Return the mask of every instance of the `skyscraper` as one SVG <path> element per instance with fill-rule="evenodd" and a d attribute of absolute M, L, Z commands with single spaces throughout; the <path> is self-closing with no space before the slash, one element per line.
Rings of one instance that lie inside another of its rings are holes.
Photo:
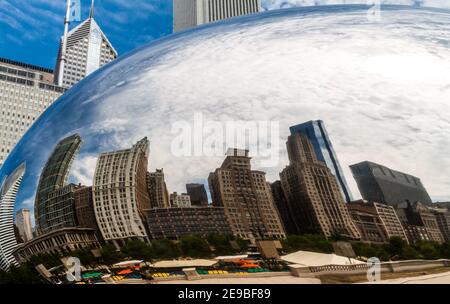
<path fill-rule="evenodd" d="M 67 183 L 69 172 L 73 161 L 82 143 L 81 138 L 77 133 L 61 140 L 54 149 L 42 171 L 40 177 L 35 200 L 35 216 L 37 228 L 39 234 L 44 234 L 57 229 L 69 227 L 76 227 L 77 224 L 74 206 L 74 191 L 78 186 Z"/>
<path fill-rule="evenodd" d="M 337 180 L 325 163 L 318 160 L 312 144 L 306 135 L 299 133 L 295 133 L 288 138 L 287 146 L 289 155 L 290 163 L 280 174 L 282 187 L 287 199 L 290 212 L 298 233 L 321 233 L 327 237 L 338 235 L 353 239 L 359 239 L 360 235 L 347 209 L 346 204 L 341 194 Z"/>
<path fill-rule="evenodd" d="M 156 172 L 147 172 L 146 183 L 147 181 L 147 188 L 150 200 L 150 204 L 152 208 L 166 208 L 170 206 L 169 195 L 167 188 L 163 169 L 157 169 Z"/>
<path fill-rule="evenodd" d="M 117 247 L 121 247 L 129 239 L 140 239 L 148 242 L 148 238 L 143 219 L 143 210 L 150 209 L 150 199 L 147 190 L 146 176 L 149 156 L 149 140 L 145 138 L 138 142 L 130 149 L 105 153 L 101 154 L 97 162 L 94 176 L 93 195 L 94 209 L 99 228 L 104 240 L 112 243 Z"/>
<path fill-rule="evenodd" d="M 314 148 L 315 156 L 318 161 L 325 163 L 337 180 L 341 192 L 346 202 L 351 202 L 353 199 L 352 195 L 339 162 L 331 141 L 326 130 L 324 122 L 320 120 L 312 121 L 297 125 L 290 128 L 291 134 L 300 133 L 305 135 L 309 140 Z"/>
<path fill-rule="evenodd" d="M 18 191 L 25 173 L 25 164 L 22 164 L 11 174 L 2 181 L 0 181 L 0 270 L 8 270 L 13 265 L 18 264 L 12 254 L 13 251 L 17 245 L 17 241 L 15 235 L 13 217 L 14 219 L 14 207 Z"/>
<path fill-rule="evenodd" d="M 0 58 L 0 163 L 0 167 L 19 140 L 34 122 L 64 91 L 64 89 L 53 84 L 53 71 L 48 69 L 3 58 Z"/>
<path fill-rule="evenodd" d="M 396 171 L 384 166 L 371 162 L 366 161 L 361 163 L 350 166 L 352 172 L 362 196 L 365 200 L 377 202 L 390 205 L 396 205 L 405 201 L 418 202 L 428 205 L 432 203 L 431 199 L 422 183 L 420 179 L 414 176 L 402 172 Z"/>
<path fill-rule="evenodd" d="M 29 209 L 20 209 L 16 214 L 16 225 L 19 231 L 19 233 L 23 241 L 26 242 L 30 241 L 33 237 L 32 230 L 32 225 L 30 211 Z"/>
<path fill-rule="evenodd" d="M 273 198 L 284 227 L 286 234 L 295 234 L 296 232 L 295 224 L 293 222 L 289 208 L 288 202 L 282 188 L 280 180 L 270 184 Z"/>
<path fill-rule="evenodd" d="M 214 206 L 224 207 L 225 213 L 233 234 L 242 238 L 252 240 L 258 238 L 272 237 L 277 238 L 281 238 L 286 236 L 273 199 L 270 187 L 266 181 L 264 172 L 251 170 L 251 159 L 248 155 L 249 151 L 236 149 L 231 149 L 227 152 L 227 156 L 221 167 L 209 175 L 209 184 Z"/>
<path fill-rule="evenodd" d="M 56 83 L 65 88 L 69 88 L 102 66 L 112 61 L 117 58 L 118 54 L 94 18 L 94 0 L 92 4 L 89 18 L 68 32 L 67 36 L 63 36 L 61 39 L 55 70 L 55 74 L 54 78 Z M 66 46 L 64 50 L 64 43 Z"/>
<path fill-rule="evenodd" d="M 187 193 L 190 196 L 192 205 L 195 206 L 208 206 L 208 198 L 206 190 L 204 184 L 198 184 L 192 183 L 186 185 Z"/>
<path fill-rule="evenodd" d="M 174 32 L 194 27 L 203 24 L 212 22 L 243 15 L 255 13 L 259 12 L 261 8 L 261 0 L 174 0 L 173 5 L 173 16 L 174 14 L 173 28 Z"/>
<path fill-rule="evenodd" d="M 187 194 L 179 194 L 176 192 L 175 192 L 170 195 L 170 203 L 171 207 L 177 208 L 190 207 L 192 206 L 190 196 Z"/>

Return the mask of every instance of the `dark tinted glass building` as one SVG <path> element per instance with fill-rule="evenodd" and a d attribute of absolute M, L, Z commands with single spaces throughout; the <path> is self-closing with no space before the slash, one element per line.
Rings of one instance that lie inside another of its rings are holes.
<path fill-rule="evenodd" d="M 325 127 L 324 122 L 320 120 L 312 121 L 297 125 L 290 128 L 291 134 L 295 134 L 298 133 L 306 135 L 306 136 L 312 144 L 318 161 L 324 162 L 331 171 L 332 174 L 336 177 L 339 187 L 346 202 L 350 202 L 353 201 L 352 195 L 347 183 L 343 172 L 334 149 Z"/>
<path fill-rule="evenodd" d="M 419 202 L 428 205 L 432 203 L 431 199 L 419 178 L 408 174 L 393 170 L 387 167 L 374 163 L 368 161 L 350 166 L 352 172 L 362 196 L 365 200 L 379 202 L 384 204 L 395 205 L 406 201 Z"/>
<path fill-rule="evenodd" d="M 188 184 L 186 185 L 187 193 L 191 199 L 191 204 L 194 206 L 208 206 L 208 199 L 206 190 L 204 185 L 202 184 Z"/>

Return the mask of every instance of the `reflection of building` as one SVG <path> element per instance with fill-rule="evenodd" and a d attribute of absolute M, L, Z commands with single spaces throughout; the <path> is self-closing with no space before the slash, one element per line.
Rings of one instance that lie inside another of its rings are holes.
<path fill-rule="evenodd" d="M 0 58 L 0 159 L 0 168 L 12 149 L 28 129 L 41 114 L 46 109 L 63 93 L 64 89 L 53 85 L 53 71 L 48 69 L 14 61 L 2 58 Z"/>
<path fill-rule="evenodd" d="M 438 224 L 438 226 L 445 241 L 450 243 L 450 212 L 445 208 L 438 208 L 434 209 L 430 210 L 434 215 Z"/>
<path fill-rule="evenodd" d="M 177 239 L 185 235 L 197 235 L 206 236 L 210 234 L 222 234 L 227 235 L 232 234 L 225 216 L 224 209 L 219 207 L 191 207 L 189 208 L 157 208 L 145 211 L 147 225 L 149 232 L 149 236 L 153 239 L 163 239 L 161 238 Z"/>
<path fill-rule="evenodd" d="M 147 173 L 147 188 L 150 199 L 150 203 L 153 208 L 166 208 L 170 206 L 169 196 L 167 188 L 165 181 L 164 173 L 163 169 L 157 169 L 156 172 Z"/>
<path fill-rule="evenodd" d="M 64 36 L 61 40 L 55 71 L 55 83 L 59 83 L 62 87 L 69 88 L 102 66 L 116 59 L 118 55 L 116 51 L 97 23 L 94 18 L 94 11 L 92 6 L 89 18 L 70 31 L 67 37 L 67 44 L 64 64 L 62 64 L 63 48 L 63 42 Z"/>
<path fill-rule="evenodd" d="M 321 233 L 328 237 L 338 235 L 354 239 L 359 239 L 360 235 L 348 211 L 335 176 L 332 173 L 325 163 L 319 161 L 312 144 L 306 135 L 299 133 L 295 133 L 288 138 L 287 145 L 290 163 L 280 174 L 282 186 L 288 202 L 291 215 L 296 226 L 297 233 Z"/>
<path fill-rule="evenodd" d="M 24 164 L 19 167 L 3 181 L 0 181 L 0 270 L 8 270 L 12 265 L 16 265 L 16 261 L 12 254 L 12 252 L 17 245 L 14 228 L 14 207 L 18 191 L 25 173 L 25 166 Z"/>
<path fill-rule="evenodd" d="M 93 249 L 101 247 L 96 237 L 94 230 L 87 228 L 63 228 L 65 229 L 56 230 L 38 237 L 24 244 L 20 245 L 14 250 L 13 254 L 19 263 L 23 263 L 29 260 L 29 258 L 35 255 L 42 254 L 62 255 L 63 254 L 87 247 Z"/>
<path fill-rule="evenodd" d="M 413 176 L 405 173 L 399 172 L 378 164 L 366 161 L 358 164 L 352 165 L 351 168 L 353 175 L 358 185 L 358 187 L 364 199 L 370 201 L 375 201 L 381 203 L 393 205 L 405 202 L 407 200 L 414 202 L 418 201 L 427 205 L 432 203 L 431 199 L 419 178 Z"/>
<path fill-rule="evenodd" d="M 408 242 L 408 239 L 406 235 L 402 224 L 394 208 L 394 207 L 388 205 L 376 203 L 372 203 L 377 212 L 378 215 L 383 223 L 386 232 L 389 239 L 393 237 L 398 237 Z"/>
<path fill-rule="evenodd" d="M 399 237 L 408 242 L 405 232 L 399 219 L 393 207 L 376 203 L 370 203 L 366 201 L 356 201 L 347 204 L 350 213 L 361 234 L 362 240 L 375 243 L 379 243 L 388 242 L 391 237 Z"/>
<path fill-rule="evenodd" d="M 59 142 L 53 151 L 41 173 L 35 201 L 35 215 L 37 228 L 39 233 L 44 234 L 56 229 L 67 227 L 76 227 L 76 219 L 74 205 L 74 198 L 73 191 L 78 187 L 74 185 L 66 185 L 71 165 L 81 145 L 82 141 L 79 135 L 75 134 L 64 139 Z"/>
<path fill-rule="evenodd" d="M 261 0 L 174 0 L 173 5 L 173 12 L 174 16 L 173 27 L 173 31 L 176 32 L 181 30 L 191 28 L 203 24 L 234 17 L 259 12 L 261 8 Z"/>
<path fill-rule="evenodd" d="M 80 187 L 74 191 L 74 204 L 77 221 L 79 227 L 86 228 L 90 228 L 96 231 L 97 237 L 101 241 L 101 233 L 100 233 L 95 215 L 92 193 L 92 187 Z"/>
<path fill-rule="evenodd" d="M 286 197 L 283 191 L 282 186 L 280 181 L 277 181 L 271 184 L 272 195 L 277 208 L 285 230 L 286 234 L 295 234 L 296 232 L 295 224 L 293 222 Z"/>
<path fill-rule="evenodd" d="M 20 236 L 24 243 L 25 242 L 29 241 L 33 238 L 32 229 L 32 225 L 30 211 L 29 209 L 20 209 L 16 214 L 16 225 L 19 231 Z"/>
<path fill-rule="evenodd" d="M 403 203 L 396 206 L 397 213 L 400 219 L 405 226 L 405 230 L 410 238 L 410 243 L 415 243 L 422 240 L 426 240 L 435 241 L 441 243 L 444 241 L 443 237 L 440 231 L 438 223 L 434 215 L 427 207 L 422 204 L 418 202 L 412 203 L 408 201 Z"/>
<path fill-rule="evenodd" d="M 352 201 L 352 195 L 347 183 L 343 172 L 334 149 L 325 127 L 324 122 L 320 120 L 316 121 L 312 121 L 294 126 L 290 128 L 291 134 L 301 133 L 307 137 L 311 143 L 314 149 L 315 155 L 318 161 L 325 163 L 332 173 L 336 178 L 339 187 L 346 202 Z"/>
<path fill-rule="evenodd" d="M 144 224 L 142 220 L 142 210 L 150 209 L 150 201 L 147 190 L 146 176 L 148 163 L 149 151 L 149 142 L 146 137 L 129 149 L 101 154 L 97 162 L 94 178 L 93 191 L 93 199 L 96 218 L 102 235 L 105 241 L 110 241 L 118 247 L 124 244 L 128 239 L 133 238 L 147 240 L 147 235 Z"/>
<path fill-rule="evenodd" d="M 176 192 L 175 192 L 170 195 L 170 206 L 173 207 L 180 207 L 178 208 L 187 207 L 191 207 L 191 200 L 189 195 L 187 194 L 179 194 Z"/>
<path fill-rule="evenodd" d="M 206 190 L 204 184 L 197 184 L 191 183 L 193 184 L 188 184 L 186 185 L 187 193 L 190 197 L 191 199 L 191 204 L 194 206 L 208 206 L 208 198 Z"/>
<path fill-rule="evenodd" d="M 264 172 L 256 171 L 252 171 L 248 151 L 235 149 L 230 149 L 222 166 L 209 176 L 209 184 L 213 201 L 213 205 L 225 208 L 225 213 L 233 234 L 241 237 L 245 239 L 251 239 L 269 237 L 281 238 L 285 236 L 284 230 L 276 208 L 273 199 L 270 187 L 266 181 Z"/>

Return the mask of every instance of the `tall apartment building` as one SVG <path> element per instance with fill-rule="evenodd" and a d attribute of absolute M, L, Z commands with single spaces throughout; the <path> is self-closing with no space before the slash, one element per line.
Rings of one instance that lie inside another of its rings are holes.
<path fill-rule="evenodd" d="M 268 237 L 281 238 L 286 236 L 273 199 L 270 187 L 267 183 L 264 172 L 256 171 L 251 170 L 251 159 L 248 155 L 250 151 L 234 149 L 230 149 L 221 167 L 209 175 L 209 185 L 214 206 L 224 207 L 225 213 L 233 234 L 242 238 L 251 240 Z"/>
<path fill-rule="evenodd" d="M 190 196 L 192 205 L 195 206 L 208 206 L 208 198 L 206 190 L 204 184 L 198 184 L 192 183 L 186 185 L 187 193 Z"/>
<path fill-rule="evenodd" d="M 393 207 L 376 203 L 371 203 L 361 200 L 353 202 L 347 204 L 350 213 L 361 234 L 362 240 L 374 243 L 387 243 L 391 237 L 399 237 L 407 242 L 408 240 L 402 225 Z"/>
<path fill-rule="evenodd" d="M 289 209 L 289 205 L 283 190 L 282 187 L 281 181 L 276 181 L 270 185 L 272 193 L 273 198 L 284 227 L 286 234 L 294 234 L 297 232 L 291 215 L 291 211 Z"/>
<path fill-rule="evenodd" d="M 41 173 L 37 189 L 35 201 L 35 217 L 38 234 L 45 234 L 54 230 L 69 227 L 76 227 L 77 225 L 74 203 L 74 191 L 78 186 L 71 184 L 67 184 L 70 169 L 74 159 L 82 143 L 81 137 L 77 134 L 75 134 L 63 139 L 57 144 L 46 163 Z"/>
<path fill-rule="evenodd" d="M 99 228 L 104 240 L 113 243 L 116 247 L 120 247 L 129 239 L 140 239 L 148 242 L 148 238 L 143 219 L 143 210 L 151 209 L 146 180 L 150 142 L 146 137 L 135 144 L 132 148 L 124 150 L 104 153 L 102 153 L 98 159 L 94 175 L 93 192 L 93 198 L 95 213 Z"/>
<path fill-rule="evenodd" d="M 335 177 L 341 192 L 346 202 L 351 202 L 353 199 L 350 189 L 346 181 L 345 176 L 341 167 L 335 151 L 323 121 L 319 120 L 315 121 L 312 121 L 290 127 L 291 134 L 299 133 L 305 135 L 311 143 L 314 149 L 315 156 L 319 162 L 325 163 Z"/>
<path fill-rule="evenodd" d="M 15 236 L 14 221 L 13 223 L 14 213 L 14 207 L 18 191 L 22 181 L 26 169 L 25 164 L 22 164 L 11 174 L 2 181 L 0 181 L 0 270 L 7 270 L 12 266 L 17 265 L 17 262 L 12 253 L 18 244 Z"/>
<path fill-rule="evenodd" d="M 74 192 L 74 205 L 77 221 L 78 227 L 87 228 L 94 230 L 97 237 L 100 241 L 102 239 L 101 234 L 98 227 L 97 220 L 95 216 L 95 212 L 93 202 L 92 187 L 80 186 Z"/>
<path fill-rule="evenodd" d="M 406 228 L 407 232 L 411 232 L 411 237 L 410 242 L 415 243 L 422 240 L 427 240 L 434 241 L 442 244 L 445 240 L 441 232 L 436 218 L 430 209 L 424 205 L 419 202 L 412 203 L 408 201 L 396 206 L 397 213 L 400 219 Z M 425 228 L 423 233 L 421 229 L 413 227 L 421 227 Z M 416 238 L 418 234 L 421 238 Z M 420 230 L 420 233 L 415 232 Z"/>
<path fill-rule="evenodd" d="M 8 155 L 27 130 L 42 113 L 46 109 L 58 98 L 63 94 L 64 89 L 53 84 L 53 71 L 48 69 L 3 58 L 0 58 L 0 168 L 5 161 Z"/>
<path fill-rule="evenodd" d="M 94 8 L 92 3 L 91 11 L 88 19 L 83 22 L 68 32 L 68 35 L 61 38 L 59 50 L 55 69 L 54 78 L 56 83 L 65 88 L 69 88 L 87 76 L 101 67 L 117 58 L 118 54 L 94 18 Z M 65 51 L 63 48 L 66 39 L 66 46 Z"/>
<path fill-rule="evenodd" d="M 194 27 L 203 24 L 248 14 L 257 13 L 261 10 L 261 0 L 173 0 L 173 14 L 174 18 L 173 23 L 173 31 L 175 32 Z"/>
<path fill-rule="evenodd" d="M 20 209 L 16 214 L 16 227 L 18 228 L 20 236 L 23 242 L 27 242 L 31 240 L 33 238 L 32 225 L 30 210 L 28 209 Z"/>
<path fill-rule="evenodd" d="M 161 239 L 165 238 L 172 239 L 178 239 L 185 235 L 192 235 L 207 236 L 211 234 L 231 235 L 231 231 L 225 216 L 224 208 L 218 207 L 199 207 L 171 208 L 156 208 L 145 211 L 145 215 L 150 237 L 153 239 Z"/>
<path fill-rule="evenodd" d="M 406 201 L 419 202 L 423 204 L 430 205 L 432 201 L 421 181 L 419 178 L 402 172 L 396 171 L 384 166 L 371 162 L 366 161 L 361 163 L 350 166 L 352 172 L 362 196 L 366 201 L 373 201 L 385 204 L 396 205 Z"/>
<path fill-rule="evenodd" d="M 192 206 L 191 201 L 191 199 L 189 195 L 184 193 L 183 194 L 179 194 L 176 192 L 175 192 L 170 195 L 170 206 L 176 208 L 190 207 Z"/>
<path fill-rule="evenodd" d="M 148 172 L 146 178 L 148 194 L 149 194 L 150 202 L 152 208 L 166 208 L 170 206 L 169 194 L 168 192 L 163 169 L 157 169 L 156 172 Z"/>
<path fill-rule="evenodd" d="M 347 209 L 346 205 L 336 178 L 326 164 L 318 160 L 313 145 L 306 135 L 299 133 L 295 133 L 288 138 L 287 146 L 290 163 L 280 174 L 282 187 L 288 201 L 289 209 L 298 233 L 321 233 L 327 237 L 338 235 L 353 239 L 360 239 L 360 234 Z"/>
<path fill-rule="evenodd" d="M 445 242 L 449 242 L 450 244 L 450 212 L 445 208 L 432 208 L 434 209 L 430 209 L 430 210 L 434 215 L 438 224 L 438 226 L 440 230 Z"/>

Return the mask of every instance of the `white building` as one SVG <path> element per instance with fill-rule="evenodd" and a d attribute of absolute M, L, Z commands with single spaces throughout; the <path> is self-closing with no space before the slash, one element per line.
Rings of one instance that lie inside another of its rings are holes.
<path fill-rule="evenodd" d="M 259 12 L 261 9 L 261 0 L 174 0 L 173 7 L 173 11 L 174 18 L 173 25 L 173 31 L 175 32 L 194 27 L 203 24 L 230 18 L 237 16 L 245 15 Z"/>
<path fill-rule="evenodd" d="M 28 209 L 20 209 L 16 214 L 16 225 L 23 242 L 27 242 L 31 240 L 33 237 L 32 226 L 30 210 Z"/>
<path fill-rule="evenodd" d="M 176 192 L 175 192 L 170 195 L 170 197 L 171 207 L 175 208 L 179 207 L 177 208 L 191 207 L 191 199 L 189 195 L 187 194 L 179 194 Z"/>
<path fill-rule="evenodd" d="M 24 164 L 20 166 L 11 174 L 2 181 L 0 181 L 0 270 L 8 270 L 13 265 L 17 265 L 17 262 L 11 253 L 17 248 L 17 241 L 15 236 L 13 219 L 14 215 L 14 207 L 17 194 L 25 172 L 25 166 Z"/>
<path fill-rule="evenodd" d="M 140 239 L 146 241 L 148 239 L 145 227 L 141 217 L 143 210 L 150 209 L 150 201 L 147 190 L 146 181 L 146 177 L 149 153 L 149 140 L 145 138 L 136 144 L 130 149 L 105 153 L 101 154 L 97 162 L 94 176 L 93 191 L 93 199 L 95 215 L 99 226 L 99 229 L 105 241 L 111 242 L 118 247 L 125 244 L 128 239 Z"/>
<path fill-rule="evenodd" d="M 110 42 L 97 23 L 94 18 L 94 10 L 92 6 L 89 18 L 70 31 L 67 36 L 67 43 L 65 55 L 65 64 L 61 64 L 63 54 L 62 50 L 64 37 L 61 38 L 60 46 L 57 59 L 55 71 L 55 82 L 58 82 L 61 73 L 63 73 L 61 87 L 69 88 L 102 66 L 112 61 L 117 58 L 118 54 Z"/>
<path fill-rule="evenodd" d="M 3 58 L 0 58 L 0 168 L 5 161 L 8 155 L 24 134 L 39 116 L 58 98 L 62 95 L 64 89 L 53 84 L 53 71 L 48 69 Z"/>

